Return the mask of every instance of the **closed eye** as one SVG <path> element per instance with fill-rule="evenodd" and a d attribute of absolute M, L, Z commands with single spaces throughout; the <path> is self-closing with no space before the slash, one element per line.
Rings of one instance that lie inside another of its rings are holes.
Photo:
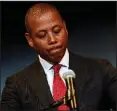
<path fill-rule="evenodd" d="M 36 35 L 36 37 L 42 38 L 46 36 L 46 31 L 40 31 L 42 32 L 38 32 Z"/>

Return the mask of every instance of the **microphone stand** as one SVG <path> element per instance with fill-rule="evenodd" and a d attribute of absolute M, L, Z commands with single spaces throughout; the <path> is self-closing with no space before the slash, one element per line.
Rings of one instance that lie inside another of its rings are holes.
<path fill-rule="evenodd" d="M 70 99 L 70 105 L 71 105 L 71 109 L 77 109 L 77 104 L 76 104 L 75 89 L 74 89 L 74 82 L 72 77 L 67 77 L 67 78 L 65 78 L 66 84 L 68 90 L 67 92 L 68 101 Z M 63 100 L 66 101 L 66 100 Z M 65 99 L 66 99 L 66 98 Z"/>

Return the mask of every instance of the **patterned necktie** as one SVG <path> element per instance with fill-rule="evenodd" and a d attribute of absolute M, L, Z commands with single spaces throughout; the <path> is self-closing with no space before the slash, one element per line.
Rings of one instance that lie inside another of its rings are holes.
<path fill-rule="evenodd" d="M 67 90 L 65 85 L 59 74 L 59 69 L 60 71 L 61 66 L 62 65 L 59 64 L 55 65 L 52 67 L 54 71 L 54 75 L 53 86 L 53 97 L 54 101 L 57 101 L 61 99 L 65 96 L 66 92 L 66 90 Z M 59 106 L 58 105 L 57 110 L 59 110 L 63 111 L 64 109 L 64 111 L 67 110 L 67 111 L 71 109 L 67 106 L 68 105 L 63 104 Z"/>

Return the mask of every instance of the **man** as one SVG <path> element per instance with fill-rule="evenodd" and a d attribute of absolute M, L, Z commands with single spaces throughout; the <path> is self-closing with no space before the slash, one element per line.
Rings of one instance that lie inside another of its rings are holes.
<path fill-rule="evenodd" d="M 86 58 L 76 55 L 70 52 L 67 48 L 68 34 L 65 23 L 57 10 L 54 6 L 45 3 L 41 3 L 35 5 L 30 8 L 26 14 L 25 23 L 27 31 L 25 34 L 27 40 L 30 46 L 37 52 L 38 56 L 37 60 L 32 64 L 21 71 L 12 76 L 7 78 L 5 87 L 2 94 L 2 98 L 1 102 L 2 110 L 10 110 L 14 111 L 19 110 L 33 110 L 40 111 L 45 109 L 49 111 L 64 110 L 71 110 L 70 104 L 61 104 L 54 107 L 50 105 L 55 103 L 64 97 L 67 91 L 66 84 L 63 78 L 63 74 L 71 69 L 76 73 L 75 82 L 75 90 L 76 94 L 77 110 L 84 111 L 104 110 L 111 109 L 116 109 L 116 86 L 117 88 L 116 81 L 117 71 L 108 61 L 100 59 L 96 59 Z"/>

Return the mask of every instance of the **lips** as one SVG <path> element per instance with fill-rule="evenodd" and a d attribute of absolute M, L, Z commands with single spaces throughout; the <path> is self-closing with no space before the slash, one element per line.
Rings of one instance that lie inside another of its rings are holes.
<path fill-rule="evenodd" d="M 53 54 L 61 51 L 61 48 L 58 48 L 51 50 L 50 53 Z"/>
<path fill-rule="evenodd" d="M 62 47 L 58 46 L 56 47 L 52 47 L 49 51 L 50 54 L 53 55 L 58 53 L 58 54 L 62 51 Z"/>

